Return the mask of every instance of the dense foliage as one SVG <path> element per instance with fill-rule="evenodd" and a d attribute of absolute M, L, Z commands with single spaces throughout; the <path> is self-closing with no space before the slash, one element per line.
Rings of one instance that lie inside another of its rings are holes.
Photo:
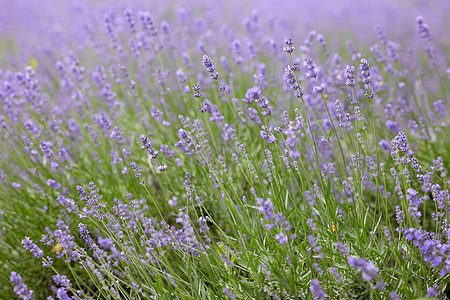
<path fill-rule="evenodd" d="M 232 1 L 208 3 L 159 1 L 123 4 L 89 1 L 74 2 L 18 1 L 2 14 L 0 46 L 4 54 L 0 62 L 0 299 L 56 299 L 413 299 L 423 297 L 447 299 L 450 292 L 450 204 L 448 168 L 450 164 L 449 103 L 450 73 L 448 3 L 442 0 L 432 10 L 412 1 L 370 3 L 295 1 L 240 3 Z"/>

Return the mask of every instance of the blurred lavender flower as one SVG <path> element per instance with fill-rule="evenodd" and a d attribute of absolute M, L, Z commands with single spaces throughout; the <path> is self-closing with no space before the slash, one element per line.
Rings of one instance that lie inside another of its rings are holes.
<path fill-rule="evenodd" d="M 22 277 L 17 273 L 13 271 L 12 271 L 10 276 L 10 280 L 11 282 L 14 286 L 14 293 L 20 298 L 26 300 L 31 300 L 33 297 L 33 291 L 28 289 L 27 285 L 22 281 Z"/>
<path fill-rule="evenodd" d="M 375 265 L 373 262 L 369 261 L 368 262 L 362 258 L 359 258 L 351 256 L 347 260 L 350 267 L 354 267 L 358 269 L 358 271 L 362 271 L 362 276 L 364 281 L 369 282 L 374 278 L 375 278 L 379 270 Z"/>
<path fill-rule="evenodd" d="M 274 212 L 273 214 L 274 206 L 270 198 L 269 197 L 266 201 L 262 198 L 257 198 L 256 201 L 259 206 L 258 209 L 261 214 L 264 214 L 266 220 L 269 220 L 274 218 Z"/>
<path fill-rule="evenodd" d="M 224 295 L 228 298 L 233 300 L 237 298 L 236 297 L 229 288 L 223 288 L 223 290 L 222 291 Z"/>
<path fill-rule="evenodd" d="M 346 68 L 345 72 L 346 78 L 346 85 L 351 87 L 354 86 L 355 82 L 354 77 L 355 79 L 354 71 L 355 73 L 355 67 L 353 66 L 347 65 Z"/>
<path fill-rule="evenodd" d="M 312 281 L 311 279 L 310 289 L 314 296 L 314 299 L 317 300 L 322 300 L 327 299 L 328 295 L 325 293 L 321 287 L 320 283 L 318 279 L 313 279 Z"/>

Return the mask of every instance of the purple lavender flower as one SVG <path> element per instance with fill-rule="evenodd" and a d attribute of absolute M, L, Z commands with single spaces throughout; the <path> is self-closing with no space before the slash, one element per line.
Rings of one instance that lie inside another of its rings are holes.
<path fill-rule="evenodd" d="M 337 268 L 334 267 L 330 269 L 330 271 L 334 278 L 338 283 L 342 282 L 341 276 L 337 269 Z"/>
<path fill-rule="evenodd" d="M 319 68 L 317 68 L 314 61 L 311 57 L 303 56 L 303 61 L 304 59 L 303 65 L 306 69 L 307 71 L 305 75 L 310 78 L 316 78 L 319 72 Z"/>
<path fill-rule="evenodd" d="M 401 300 L 401 299 L 397 294 L 395 291 L 393 291 L 389 293 L 390 299 L 393 300 Z"/>
<path fill-rule="evenodd" d="M 369 282 L 374 278 L 375 278 L 379 270 L 375 265 L 373 262 L 369 261 L 368 262 L 364 259 L 351 256 L 347 260 L 350 267 L 354 267 L 358 269 L 358 271 L 362 271 L 362 276 L 364 281 Z"/>
<path fill-rule="evenodd" d="M 218 80 L 218 75 L 219 75 L 216 70 L 214 66 L 210 57 L 206 55 L 204 55 L 202 60 L 203 64 L 207 69 L 207 70 L 210 74 L 212 79 L 214 80 Z"/>
<path fill-rule="evenodd" d="M 416 19 L 416 27 L 417 31 L 421 37 L 425 40 L 429 42 L 431 41 L 431 38 L 430 29 L 427 23 L 424 22 L 424 17 L 421 15 L 419 15 Z"/>
<path fill-rule="evenodd" d="M 26 300 L 31 300 L 33 297 L 33 291 L 28 289 L 27 285 L 22 281 L 22 277 L 17 273 L 13 271 L 12 270 L 10 278 L 10 282 L 14 285 L 14 293 L 20 298 Z"/>
<path fill-rule="evenodd" d="M 346 85 L 351 87 L 354 86 L 355 82 L 354 77 L 355 79 L 354 71 L 355 73 L 355 67 L 353 66 L 347 65 L 346 68 L 345 72 L 346 78 Z"/>
<path fill-rule="evenodd" d="M 361 59 L 360 68 L 361 72 L 362 70 L 363 81 L 365 84 L 369 84 L 371 81 L 369 65 L 368 61 L 365 59 Z"/>
<path fill-rule="evenodd" d="M 174 196 L 172 198 L 168 200 L 168 202 L 169 206 L 173 207 L 177 205 L 178 203 L 177 198 L 178 197 Z"/>
<path fill-rule="evenodd" d="M 162 172 L 166 170 L 167 169 L 167 165 L 158 165 L 156 168 L 158 172 Z"/>
<path fill-rule="evenodd" d="M 237 298 L 236 297 L 229 288 L 225 287 L 222 291 L 224 295 L 228 298 L 233 300 Z"/>
<path fill-rule="evenodd" d="M 64 275 L 53 275 L 53 280 L 55 284 L 60 285 L 64 287 L 68 288 L 72 287 L 72 285 L 69 279 Z"/>
<path fill-rule="evenodd" d="M 51 158 L 52 157 L 54 153 L 52 149 L 53 143 L 49 141 L 48 142 L 44 141 L 41 141 L 40 143 L 40 147 L 43 152 L 45 157 L 47 158 Z"/>
<path fill-rule="evenodd" d="M 62 189 L 60 188 L 62 187 L 60 183 L 58 183 L 53 179 L 48 179 L 47 182 L 47 186 L 48 186 L 56 190 Z"/>
<path fill-rule="evenodd" d="M 25 237 L 22 241 L 21 243 L 24 247 L 27 251 L 28 250 L 33 253 L 33 254 L 36 258 L 40 258 L 42 257 L 44 253 L 43 252 L 29 237 Z"/>
<path fill-rule="evenodd" d="M 288 240 L 288 239 L 283 232 L 281 232 L 277 234 L 276 235 L 275 237 L 281 245 L 285 244 Z"/>
<path fill-rule="evenodd" d="M 148 137 L 141 134 L 140 137 L 140 139 L 143 145 L 142 148 L 147 150 L 148 154 L 148 156 L 152 159 L 156 159 L 159 153 L 159 151 L 153 148 L 152 145 L 151 141 L 148 140 Z"/>
<path fill-rule="evenodd" d="M 78 225 L 81 236 L 84 240 L 86 244 L 89 248 L 91 251 L 93 248 L 93 241 L 91 237 L 90 236 L 89 232 L 86 228 L 86 227 L 83 223 L 79 223 Z"/>
<path fill-rule="evenodd" d="M 369 282 L 374 278 L 375 278 L 379 270 L 374 264 L 373 262 L 369 261 L 364 265 L 364 266 L 362 269 L 362 275 L 364 281 Z"/>
<path fill-rule="evenodd" d="M 149 12 L 140 12 L 139 14 L 142 25 L 150 36 L 156 36 L 158 32 L 158 31 L 151 16 Z"/>
<path fill-rule="evenodd" d="M 200 85 L 198 82 L 197 85 L 193 85 L 192 87 L 194 92 L 193 96 L 196 98 L 199 98 L 204 94 L 200 93 Z"/>
<path fill-rule="evenodd" d="M 308 243 L 311 247 L 312 248 L 313 248 L 315 252 L 319 254 L 320 253 L 322 249 L 321 246 L 319 246 L 315 240 L 314 236 L 312 235 L 308 235 L 307 238 Z"/>
<path fill-rule="evenodd" d="M 260 88 L 256 86 L 254 86 L 246 91 L 244 101 L 250 104 L 262 97 L 262 93 Z"/>
<path fill-rule="evenodd" d="M 134 20 L 132 14 L 133 13 L 131 9 L 127 8 L 126 10 L 125 8 L 124 14 L 126 18 L 128 26 L 129 26 L 132 33 L 134 33 L 136 32 Z"/>
<path fill-rule="evenodd" d="M 382 281 L 383 280 L 379 280 L 379 282 L 378 280 L 375 286 L 375 290 L 376 289 L 380 291 L 384 290 L 387 285 L 387 283 Z"/>
<path fill-rule="evenodd" d="M 437 292 L 438 288 L 438 286 L 436 285 L 433 287 L 429 287 L 427 288 L 427 292 L 426 297 L 430 297 L 431 299 L 431 297 L 439 299 L 439 293 Z"/>
<path fill-rule="evenodd" d="M 270 198 L 269 197 L 266 201 L 262 198 L 257 198 L 256 201 L 259 206 L 258 209 L 261 214 L 264 214 L 266 220 L 269 220 L 274 218 L 274 212 L 273 214 L 274 206 Z"/>
<path fill-rule="evenodd" d="M 313 293 L 314 297 L 315 300 L 322 300 L 327 299 L 328 295 L 325 293 L 321 287 L 320 283 L 318 279 L 313 279 L 311 282 L 310 287 L 310 291 Z"/>
<path fill-rule="evenodd" d="M 414 153 L 409 147 L 408 140 L 404 132 L 402 131 L 400 131 L 397 135 L 391 142 L 392 147 L 393 149 L 397 149 L 401 152 L 405 153 L 407 155 L 405 156 L 411 157 Z"/>
<path fill-rule="evenodd" d="M 348 256 L 350 252 L 346 247 L 344 243 L 342 242 L 337 242 L 336 245 L 336 249 L 345 256 Z"/>
<path fill-rule="evenodd" d="M 295 47 L 293 45 L 294 43 L 291 38 L 285 38 L 285 45 L 287 46 L 284 46 L 283 50 L 290 54 L 291 53 L 294 51 Z"/>
<path fill-rule="evenodd" d="M 57 201 L 63 206 L 66 207 L 67 211 L 70 212 L 76 213 L 78 209 L 78 208 L 74 200 L 61 195 L 57 197 Z"/>

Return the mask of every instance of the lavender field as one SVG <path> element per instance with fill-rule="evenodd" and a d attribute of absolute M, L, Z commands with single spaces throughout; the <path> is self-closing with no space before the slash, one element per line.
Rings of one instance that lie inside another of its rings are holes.
<path fill-rule="evenodd" d="M 406 299 L 450 299 L 450 105 L 450 0 L 308 1 L 188 1 L 0 0 L 0 299 Z"/>

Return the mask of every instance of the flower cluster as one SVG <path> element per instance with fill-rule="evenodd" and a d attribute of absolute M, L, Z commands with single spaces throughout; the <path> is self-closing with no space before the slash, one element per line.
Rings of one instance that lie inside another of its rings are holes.
<path fill-rule="evenodd" d="M 0 10 L 1 27 L 0 48 L 7 55 L 1 59 L 0 82 L 0 263 L 5 271 L 0 273 L 0 298 L 95 299 L 172 299 L 181 298 L 254 299 L 337 299 L 358 298 L 391 299 L 443 297 L 450 272 L 449 167 L 448 50 L 445 35 L 447 0 L 439 0 L 427 9 L 428 25 L 423 16 L 410 17 L 419 8 L 411 1 L 345 3 L 302 1 L 296 4 L 248 2 L 246 10 L 236 1 L 195 2 L 127 1 L 127 7 L 110 0 L 63 3 L 55 8 L 51 1 L 11 1 L 7 10 Z M 387 15 L 403 26 L 394 31 L 374 22 Z M 344 32 L 329 20 L 348 25 L 351 18 L 354 31 Z M 312 10 L 322 12 L 320 21 Z M 305 32 L 305 26 L 319 28 Z"/>

